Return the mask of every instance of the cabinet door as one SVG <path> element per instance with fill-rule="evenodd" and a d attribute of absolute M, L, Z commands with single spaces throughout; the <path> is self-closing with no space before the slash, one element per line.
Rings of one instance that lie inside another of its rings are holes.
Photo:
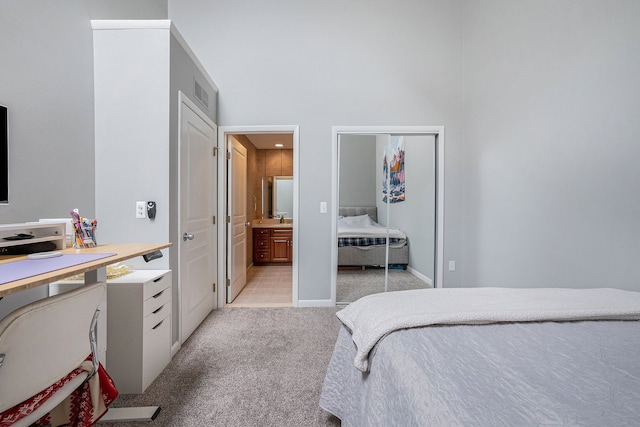
<path fill-rule="evenodd" d="M 253 256 L 253 260 L 254 264 L 258 265 L 262 263 L 264 263 L 271 262 L 271 258 L 270 251 L 266 251 L 254 250 Z"/>
<path fill-rule="evenodd" d="M 290 237 L 271 237 L 271 262 L 289 262 L 291 257 L 290 244 Z"/>
<path fill-rule="evenodd" d="M 271 256 L 270 229 L 264 228 L 253 228 L 253 260 L 254 264 L 267 263 L 271 261 Z"/>
<path fill-rule="evenodd" d="M 270 240 L 267 236 L 267 238 L 263 237 L 258 237 L 258 238 L 254 240 L 254 249 L 257 250 L 269 250 Z"/>
<path fill-rule="evenodd" d="M 293 251 L 292 250 L 293 246 L 293 242 L 292 237 L 289 237 L 288 240 L 288 249 L 289 247 L 288 254 L 288 262 L 292 262 L 292 255 Z"/>

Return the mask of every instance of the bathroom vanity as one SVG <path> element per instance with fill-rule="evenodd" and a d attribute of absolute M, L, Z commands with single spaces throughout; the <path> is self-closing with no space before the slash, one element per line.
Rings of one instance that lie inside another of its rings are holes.
<path fill-rule="evenodd" d="M 292 263 L 293 243 L 293 224 L 289 223 L 271 223 L 266 221 L 263 223 L 253 223 L 253 265 L 268 265 L 273 264 L 284 265 Z"/>

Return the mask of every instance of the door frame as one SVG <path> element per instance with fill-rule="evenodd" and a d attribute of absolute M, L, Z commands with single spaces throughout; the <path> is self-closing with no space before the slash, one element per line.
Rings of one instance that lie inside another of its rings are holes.
<path fill-rule="evenodd" d="M 338 178 L 339 170 L 338 159 L 339 149 L 338 145 L 339 135 L 353 134 L 358 135 L 392 134 L 411 135 L 433 135 L 435 139 L 435 156 L 436 204 L 435 221 L 436 225 L 435 240 L 435 251 L 434 288 L 443 288 L 444 258 L 444 165 L 444 146 L 444 126 L 332 126 L 332 213 L 331 228 L 332 232 L 331 237 L 332 241 L 331 252 L 331 301 L 334 306 L 336 302 L 336 291 L 338 262 L 337 239 L 338 197 Z"/>
<path fill-rule="evenodd" d="M 292 306 L 298 307 L 298 264 L 299 192 L 299 125 L 249 125 L 247 126 L 218 126 L 218 141 L 224 143 L 219 145 L 221 153 L 218 157 L 218 218 L 218 230 L 219 236 L 225 236 L 218 239 L 218 264 L 225 267 L 218 269 L 218 281 L 221 285 L 218 291 L 218 307 L 223 307 L 226 303 L 227 256 L 227 250 L 228 237 L 226 215 L 227 192 L 226 177 L 227 173 L 226 144 L 228 136 L 243 134 L 267 134 L 271 133 L 284 134 L 291 134 L 293 142 L 293 238 L 292 271 Z"/>

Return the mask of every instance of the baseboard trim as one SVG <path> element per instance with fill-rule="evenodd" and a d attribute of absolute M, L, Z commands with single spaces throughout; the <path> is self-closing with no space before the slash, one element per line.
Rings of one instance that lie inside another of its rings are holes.
<path fill-rule="evenodd" d="M 410 267 L 407 267 L 407 271 L 408 271 L 413 275 L 425 282 L 430 286 L 433 287 L 433 283 L 432 279 L 431 279 L 414 269 Z"/>
<path fill-rule="evenodd" d="M 179 342 L 175 342 L 171 347 L 171 357 L 175 356 L 176 353 L 180 350 L 181 346 Z"/>
<path fill-rule="evenodd" d="M 298 307 L 331 307 L 335 306 L 335 302 L 334 304 L 330 299 L 325 299 L 327 300 L 298 300 Z"/>

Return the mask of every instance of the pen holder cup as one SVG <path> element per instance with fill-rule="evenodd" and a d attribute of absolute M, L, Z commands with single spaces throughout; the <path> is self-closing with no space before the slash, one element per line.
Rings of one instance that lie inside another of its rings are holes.
<path fill-rule="evenodd" d="M 93 247 L 97 246 L 96 235 L 97 226 L 83 226 L 79 229 L 75 229 L 75 235 L 73 241 L 73 247 L 78 249 L 79 248 L 86 248 Z"/>

